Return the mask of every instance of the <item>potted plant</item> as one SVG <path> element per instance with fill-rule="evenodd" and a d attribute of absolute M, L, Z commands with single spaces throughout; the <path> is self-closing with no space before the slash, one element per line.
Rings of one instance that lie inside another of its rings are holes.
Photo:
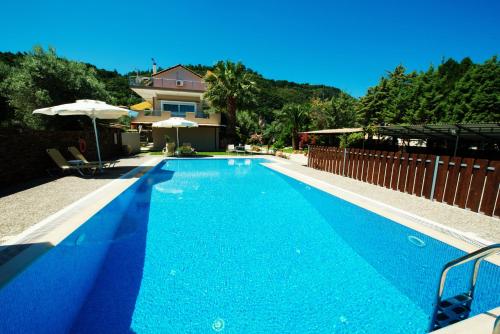
<path fill-rule="evenodd" d="M 171 141 L 171 140 L 170 136 L 166 135 L 164 137 L 166 142 L 165 147 L 163 150 L 163 153 L 168 156 L 173 156 L 175 152 L 175 143 Z"/>

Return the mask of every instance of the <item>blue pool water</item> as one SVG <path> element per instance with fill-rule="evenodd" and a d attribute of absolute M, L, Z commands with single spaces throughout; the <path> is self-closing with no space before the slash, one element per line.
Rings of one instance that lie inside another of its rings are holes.
<path fill-rule="evenodd" d="M 440 271 L 445 263 L 464 254 L 455 248 L 271 170 L 261 164 L 262 160 L 236 159 L 202 160 L 190 159 L 162 162 L 56 247 L 44 255 L 0 291 L 0 333 L 259 333 L 422 333 L 427 330 Z M 500 305 L 500 268 L 486 262 L 482 265 L 477 287 L 474 314 Z M 451 271 L 445 295 L 463 292 L 467 282 L 464 275 L 471 267 Z"/>

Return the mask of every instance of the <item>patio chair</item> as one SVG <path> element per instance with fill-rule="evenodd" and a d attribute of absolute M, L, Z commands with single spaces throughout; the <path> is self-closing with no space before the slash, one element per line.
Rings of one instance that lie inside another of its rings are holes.
<path fill-rule="evenodd" d="M 230 153 L 236 153 L 235 145 L 233 144 L 231 144 L 227 146 L 227 150 L 225 151 L 229 154 Z"/>
<path fill-rule="evenodd" d="M 99 161 L 93 161 L 89 162 L 85 157 L 76 147 L 72 146 L 68 147 L 68 151 L 72 154 L 75 159 L 80 160 L 86 165 L 99 165 Z M 106 168 L 114 167 L 117 162 L 120 162 L 117 160 L 111 160 L 109 161 L 102 161 L 102 165 L 105 169 Z"/>
<path fill-rule="evenodd" d="M 91 171 L 93 176 L 98 168 L 97 165 L 86 164 L 82 164 L 72 165 L 63 157 L 59 150 L 54 148 L 51 148 L 46 150 L 48 154 L 55 163 L 61 170 L 64 174 L 67 171 L 71 172 L 74 171 L 78 172 L 80 175 L 85 176 L 84 171 Z"/>
<path fill-rule="evenodd" d="M 235 152 L 238 153 L 243 153 L 244 155 L 245 151 L 244 145 L 243 147 L 241 144 L 235 147 Z"/>

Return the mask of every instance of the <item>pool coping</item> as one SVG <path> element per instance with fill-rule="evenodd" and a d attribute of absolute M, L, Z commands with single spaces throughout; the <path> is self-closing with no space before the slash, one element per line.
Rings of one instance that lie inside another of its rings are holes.
<path fill-rule="evenodd" d="M 493 242 L 481 238 L 469 236 L 463 232 L 353 192 L 339 187 L 304 173 L 287 169 L 286 166 L 293 164 L 285 159 L 269 155 L 224 155 L 199 158 L 187 157 L 177 158 L 173 157 L 153 156 L 148 160 L 117 179 L 112 181 L 32 226 L 21 233 L 2 242 L 0 247 L 4 248 L 29 244 L 25 248 L 4 263 L 0 265 L 0 289 L 11 280 L 47 251 L 56 246 L 91 217 L 124 191 L 130 187 L 146 173 L 164 160 L 244 159 L 266 159 L 270 161 L 261 163 L 265 167 L 326 192 L 334 196 L 371 211 L 377 214 L 466 252 L 472 252 Z M 472 329 L 477 333 L 491 333 L 494 320 L 493 315 L 500 316 L 500 307 L 494 309 L 437 331 L 444 334 L 453 333 L 470 333 Z M 496 255 L 486 260 L 500 267 L 500 256 Z"/>
<path fill-rule="evenodd" d="M 125 174 L 90 193 L 25 230 L 19 234 L 3 241 L 0 246 L 2 250 L 0 253 L 12 251 L 13 255 L 2 263 L 0 261 L 0 289 L 21 272 L 34 261 L 47 251 L 56 246 L 68 236 L 104 207 L 136 182 L 146 173 L 163 160 L 161 157 L 153 157 Z M 18 252 L 14 250 L 20 248 Z"/>

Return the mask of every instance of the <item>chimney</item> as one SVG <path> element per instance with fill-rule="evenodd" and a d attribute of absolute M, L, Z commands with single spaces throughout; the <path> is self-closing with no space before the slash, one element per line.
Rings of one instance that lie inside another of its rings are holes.
<path fill-rule="evenodd" d="M 152 58 L 152 64 L 153 62 L 152 67 L 153 75 L 157 73 L 157 71 L 156 62 L 154 58 Z"/>

